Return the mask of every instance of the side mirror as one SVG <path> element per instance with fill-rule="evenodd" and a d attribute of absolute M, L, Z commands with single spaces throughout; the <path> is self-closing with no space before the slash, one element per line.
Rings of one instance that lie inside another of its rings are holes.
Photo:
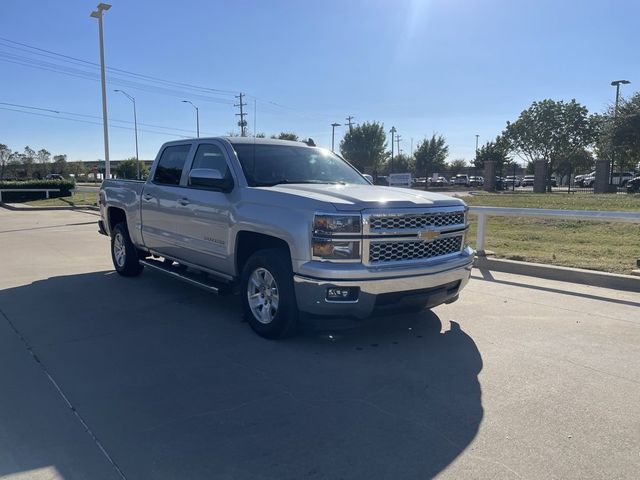
<path fill-rule="evenodd" d="M 189 174 L 189 185 L 194 186 L 208 188 L 225 192 L 230 192 L 233 188 L 233 180 L 230 178 L 225 178 L 219 170 L 213 169 L 193 169 Z"/>

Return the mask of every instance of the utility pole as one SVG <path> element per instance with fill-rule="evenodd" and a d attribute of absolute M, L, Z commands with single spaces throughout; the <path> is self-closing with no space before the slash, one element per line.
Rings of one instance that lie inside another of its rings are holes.
<path fill-rule="evenodd" d="M 334 152 L 334 147 L 335 129 L 337 127 L 342 125 L 338 123 L 333 123 L 331 124 L 332 128 L 332 152 Z"/>
<path fill-rule="evenodd" d="M 110 179 L 110 164 L 109 151 L 108 128 L 107 102 L 106 97 L 106 79 L 104 55 L 103 28 L 103 12 L 111 8 L 111 5 L 104 3 L 99 3 L 96 11 L 94 11 L 89 15 L 93 18 L 98 19 L 99 31 L 99 42 L 100 52 L 101 74 L 102 103 L 103 117 L 103 129 L 105 158 L 105 179 Z"/>
<path fill-rule="evenodd" d="M 352 130 L 352 126 L 353 122 L 352 121 L 355 117 L 351 115 L 350 115 L 347 117 L 346 118 L 350 133 Z"/>
<path fill-rule="evenodd" d="M 397 134 L 396 135 L 397 148 L 398 156 L 402 155 L 401 154 L 401 150 L 400 145 L 401 139 L 401 135 Z"/>
<path fill-rule="evenodd" d="M 414 140 L 412 136 L 411 139 L 411 148 L 410 153 L 411 151 L 411 157 L 413 157 L 413 140 Z"/>
<path fill-rule="evenodd" d="M 619 80 L 615 81 L 611 81 L 611 85 L 616 87 L 616 93 L 614 111 L 614 131 L 612 143 L 611 161 L 610 174 L 610 184 L 613 184 L 613 173 L 615 162 L 615 156 L 616 148 L 615 139 L 617 127 L 617 118 L 619 99 L 619 93 L 620 85 L 623 84 L 625 85 L 631 82 L 628 80 Z"/>
<path fill-rule="evenodd" d="M 247 123 L 245 119 L 246 113 L 244 113 L 243 108 L 247 104 L 243 102 L 244 93 L 238 93 L 240 94 L 234 98 L 239 98 L 239 104 L 234 104 L 234 106 L 239 107 L 240 112 L 235 115 L 240 117 L 238 124 L 241 130 L 241 136 L 244 137 L 246 136 L 246 127 Z"/>
<path fill-rule="evenodd" d="M 394 151 L 394 145 L 395 139 L 394 141 L 394 136 L 397 130 L 396 129 L 394 125 L 390 130 L 391 136 L 391 157 L 390 170 L 390 174 L 393 173 L 393 169 Z"/>

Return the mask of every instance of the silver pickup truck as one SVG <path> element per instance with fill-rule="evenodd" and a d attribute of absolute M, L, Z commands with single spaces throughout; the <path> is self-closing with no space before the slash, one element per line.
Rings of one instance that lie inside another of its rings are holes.
<path fill-rule="evenodd" d="M 245 316 L 256 333 L 267 338 L 279 338 L 291 332 L 301 312 L 322 315 L 368 317 L 376 308 L 425 308 L 455 301 L 470 277 L 474 251 L 466 244 L 467 206 L 459 199 L 417 190 L 374 186 L 345 160 L 327 150 L 297 142 L 233 137 L 229 138 L 205 138 L 168 142 L 161 147 L 146 182 L 127 180 L 104 180 L 99 194 L 100 232 L 111 237 L 111 255 L 117 273 L 128 277 L 140 274 L 145 265 L 215 292 L 224 288 L 240 292 Z"/>

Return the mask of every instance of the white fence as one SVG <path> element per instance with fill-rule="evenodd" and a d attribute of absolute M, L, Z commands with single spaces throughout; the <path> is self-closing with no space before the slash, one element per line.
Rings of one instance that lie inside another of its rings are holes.
<path fill-rule="evenodd" d="M 550 209 L 518 208 L 500 207 L 471 206 L 468 213 L 477 215 L 478 219 L 476 242 L 476 250 L 483 253 L 485 249 L 485 242 L 486 220 L 488 216 L 537 217 L 571 219 L 577 219 L 597 221 L 610 221 L 632 223 L 640 223 L 640 212 L 600 211 L 574 210 Z"/>

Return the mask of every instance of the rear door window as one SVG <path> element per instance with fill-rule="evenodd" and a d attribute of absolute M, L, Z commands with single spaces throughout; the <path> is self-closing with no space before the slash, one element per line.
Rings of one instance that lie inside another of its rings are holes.
<path fill-rule="evenodd" d="M 156 168 L 153 180 L 154 183 L 165 185 L 179 185 L 182 173 L 191 145 L 176 145 L 166 147 L 161 155 Z"/>

